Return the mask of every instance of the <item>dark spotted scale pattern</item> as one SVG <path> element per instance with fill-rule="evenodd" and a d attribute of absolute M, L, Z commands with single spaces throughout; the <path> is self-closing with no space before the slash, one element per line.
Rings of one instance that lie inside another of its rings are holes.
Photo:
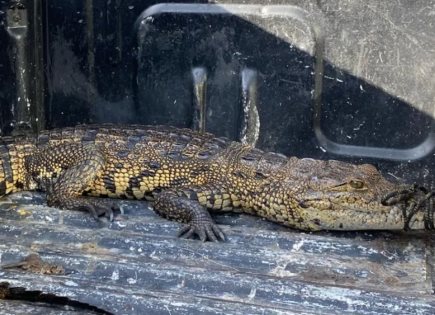
<path fill-rule="evenodd" d="M 0 145 L 0 191 L 2 195 L 21 190 L 39 189 L 47 192 L 48 204 L 59 208 L 85 210 L 97 217 L 103 214 L 113 219 L 113 211 L 118 208 L 112 198 L 143 199 L 153 200 L 156 212 L 169 219 L 186 223 L 179 235 L 186 237 L 198 236 L 202 240 L 220 241 L 225 238 L 219 227 L 214 224 L 208 211 L 241 211 L 263 217 L 295 228 L 307 230 L 335 229 L 340 230 L 375 229 L 400 229 L 404 227 L 411 229 L 433 228 L 433 215 L 434 193 L 422 187 L 394 184 L 388 181 L 371 164 L 357 165 L 336 161 L 290 158 L 280 154 L 267 152 L 223 138 L 217 138 L 211 134 L 165 126 L 142 126 L 138 125 L 120 126 L 107 125 L 83 126 L 45 131 L 35 138 L 2 138 Z"/>

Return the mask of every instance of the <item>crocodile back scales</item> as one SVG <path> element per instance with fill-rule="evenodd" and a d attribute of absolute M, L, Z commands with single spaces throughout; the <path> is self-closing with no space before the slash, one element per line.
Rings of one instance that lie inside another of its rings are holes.
<path fill-rule="evenodd" d="M 68 177 L 79 179 L 82 173 L 93 174 L 80 193 L 85 195 L 116 198 L 147 199 L 161 189 L 174 189 L 176 193 L 198 201 L 204 207 L 221 211 L 233 210 L 234 208 L 294 227 L 311 230 L 324 229 L 397 229 L 403 226 L 403 212 L 399 206 L 384 206 L 382 198 L 393 191 L 401 191 L 401 187 L 386 180 L 374 166 L 368 164 L 358 165 L 337 161 L 290 158 L 280 154 L 267 152 L 224 138 L 218 138 L 211 134 L 165 126 L 145 126 L 137 125 L 119 126 L 107 125 L 88 125 L 44 131 L 35 137 L 3 137 L 0 146 L 0 193 L 4 194 L 25 189 L 47 189 L 46 183 L 53 182 L 71 166 L 71 158 L 81 162 L 81 167 L 68 170 Z M 420 212 L 412 216 L 414 228 L 423 228 L 423 214 Z M 95 173 L 87 172 L 90 167 L 95 167 Z M 68 195 L 75 196 L 72 191 L 64 190 Z"/>

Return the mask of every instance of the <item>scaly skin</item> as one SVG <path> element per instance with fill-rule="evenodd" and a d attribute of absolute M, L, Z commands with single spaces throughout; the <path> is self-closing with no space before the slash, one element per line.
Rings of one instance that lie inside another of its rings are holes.
<path fill-rule="evenodd" d="M 290 158 L 274 153 L 269 153 L 223 138 L 216 138 L 209 133 L 201 134 L 187 129 L 159 126 L 123 126 L 102 125 L 98 126 L 80 126 L 43 132 L 36 139 L 24 138 L 3 138 L 0 147 L 0 195 L 23 190 L 39 189 L 47 192 L 47 200 L 49 205 L 65 209 L 86 209 L 96 216 L 104 214 L 112 218 L 116 205 L 112 199 L 93 198 L 98 197 L 139 199 L 153 199 L 156 212 L 169 219 L 187 223 L 179 233 L 185 237 L 196 235 L 203 240 L 224 240 L 224 235 L 214 223 L 206 209 L 216 212 L 223 211 L 241 211 L 302 230 L 370 230 L 433 229 L 434 193 L 418 186 L 407 187 L 389 182 L 370 164 L 356 165 L 343 162 Z"/>

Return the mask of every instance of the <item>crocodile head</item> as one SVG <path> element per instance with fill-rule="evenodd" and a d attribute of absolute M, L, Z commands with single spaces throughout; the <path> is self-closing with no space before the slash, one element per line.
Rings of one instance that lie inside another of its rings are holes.
<path fill-rule="evenodd" d="M 433 206 L 433 195 L 423 188 L 414 186 L 410 187 L 388 181 L 373 165 L 367 164 L 357 165 L 333 160 L 327 161 L 291 158 L 277 177 L 279 189 L 285 197 L 273 199 L 287 200 L 286 208 L 287 212 L 286 217 L 288 225 L 309 230 L 384 230 L 421 229 L 433 227 L 433 209 L 425 211 Z"/>

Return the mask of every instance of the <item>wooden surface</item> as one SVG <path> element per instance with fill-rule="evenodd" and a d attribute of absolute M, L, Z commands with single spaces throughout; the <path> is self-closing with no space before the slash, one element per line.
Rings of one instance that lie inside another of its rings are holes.
<path fill-rule="evenodd" d="M 59 210 L 29 203 L 42 203 L 42 197 L 21 195 L 12 198 L 18 205 L 0 205 L 0 264 L 15 262 L 32 253 L 37 253 L 46 261 L 62 265 L 66 270 L 66 275 L 41 275 L 18 270 L 0 270 L 0 282 L 6 281 L 13 287 L 21 287 L 27 290 L 37 290 L 89 305 L 114 314 L 435 314 L 435 298 L 433 294 L 433 235 L 378 232 L 322 233 L 311 234 L 295 231 L 249 216 L 235 214 L 215 217 L 228 237 L 227 243 L 205 243 L 195 240 L 176 239 L 175 235 L 180 225 L 163 219 L 155 215 L 145 202 L 123 202 L 125 215 L 118 215 L 113 223 L 94 221 L 87 213 Z M 20 301 L 0 300 L 2 314 L 29 313 L 29 307 L 36 314 L 50 314 L 50 306 Z M 59 315 L 63 313 L 56 306 L 52 306 Z"/>

